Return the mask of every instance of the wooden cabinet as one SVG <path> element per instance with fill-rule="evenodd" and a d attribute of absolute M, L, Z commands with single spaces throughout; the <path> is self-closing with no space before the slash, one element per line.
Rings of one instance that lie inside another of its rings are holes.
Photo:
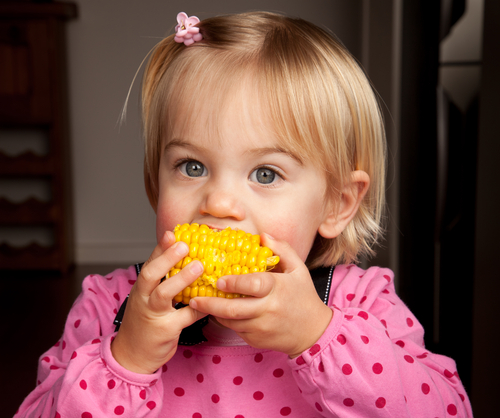
<path fill-rule="evenodd" d="M 27 2 L 0 2 L 0 136 L 14 132 L 33 131 L 44 141 L 45 153 L 39 153 L 28 148 L 12 155 L 0 146 L 0 184 L 20 185 L 27 181 L 44 182 L 48 191 L 46 199 L 29 196 L 20 201 L 15 201 L 7 195 L 3 195 L 0 186 L 0 231 L 21 229 L 29 234 L 30 229 L 45 228 L 52 238 L 48 244 L 37 243 L 35 239 L 21 246 L 13 244 L 0 235 L 0 269 L 45 269 L 65 271 L 73 264 L 74 255 L 71 186 L 70 147 L 68 123 L 68 110 L 64 27 L 67 20 L 77 16 L 76 4 L 64 2 L 35 3 Z"/>

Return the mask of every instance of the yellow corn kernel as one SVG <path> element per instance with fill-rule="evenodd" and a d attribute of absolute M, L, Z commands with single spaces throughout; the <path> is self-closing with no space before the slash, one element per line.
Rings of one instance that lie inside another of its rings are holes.
<path fill-rule="evenodd" d="M 189 254 L 177 263 L 170 271 L 167 276 L 169 278 L 176 274 L 190 262 L 195 259 L 200 261 L 204 267 L 204 271 L 192 285 L 187 287 L 173 299 L 177 302 L 188 304 L 190 299 L 197 296 L 233 298 L 245 297 L 245 295 L 223 292 L 217 288 L 217 280 L 224 275 L 235 275 L 261 272 L 272 269 L 279 261 L 279 257 L 274 255 L 271 249 L 260 246 L 260 236 L 247 233 L 241 230 L 233 230 L 229 228 L 222 230 L 212 230 L 207 225 L 187 224 L 177 225 L 174 230 L 176 241 L 185 241 L 189 246 Z"/>

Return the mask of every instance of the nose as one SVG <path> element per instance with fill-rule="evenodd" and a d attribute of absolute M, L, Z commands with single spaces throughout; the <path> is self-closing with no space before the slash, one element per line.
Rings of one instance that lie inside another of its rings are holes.
<path fill-rule="evenodd" d="M 201 215 L 206 216 L 211 216 L 217 218 L 229 218 L 233 220 L 242 221 L 245 217 L 245 211 L 241 194 L 241 189 L 238 189 L 235 185 L 221 184 L 215 184 L 204 191 L 205 195 L 199 210 Z"/>

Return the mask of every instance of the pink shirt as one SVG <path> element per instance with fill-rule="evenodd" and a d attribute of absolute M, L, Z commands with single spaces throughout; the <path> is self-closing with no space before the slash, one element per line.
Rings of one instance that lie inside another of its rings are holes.
<path fill-rule="evenodd" d="M 329 305 L 334 311 L 333 319 L 323 335 L 312 348 L 293 360 L 283 353 L 253 348 L 244 344 L 234 333 L 223 330 L 212 322 L 204 329 L 208 342 L 190 347 L 180 346 L 172 359 L 152 375 L 136 374 L 121 367 L 112 356 L 110 346 L 114 333 L 113 319 L 136 279 L 135 269 L 117 270 L 105 276 L 91 275 L 83 281 L 83 291 L 70 311 L 62 339 L 40 357 L 37 386 L 21 405 L 16 417 L 84 418 L 113 417 L 185 417 L 192 418 L 225 417 L 237 418 L 288 417 L 472 417 L 470 403 L 457 374 L 454 360 L 428 352 L 423 345 L 423 328 L 395 293 L 391 270 L 374 267 L 365 271 L 353 265 L 341 265 L 334 269 Z"/>

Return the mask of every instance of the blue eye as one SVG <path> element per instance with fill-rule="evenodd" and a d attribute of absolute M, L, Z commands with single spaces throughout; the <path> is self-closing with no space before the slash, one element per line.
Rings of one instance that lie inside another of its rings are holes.
<path fill-rule="evenodd" d="M 275 171 L 269 168 L 263 167 L 261 167 L 252 172 L 251 177 L 252 180 L 264 185 L 268 185 L 274 183 L 278 175 Z"/>
<path fill-rule="evenodd" d="M 180 169 L 183 174 L 189 177 L 200 177 L 206 175 L 206 169 L 204 165 L 197 161 L 193 160 L 190 160 L 183 163 L 179 166 Z"/>

